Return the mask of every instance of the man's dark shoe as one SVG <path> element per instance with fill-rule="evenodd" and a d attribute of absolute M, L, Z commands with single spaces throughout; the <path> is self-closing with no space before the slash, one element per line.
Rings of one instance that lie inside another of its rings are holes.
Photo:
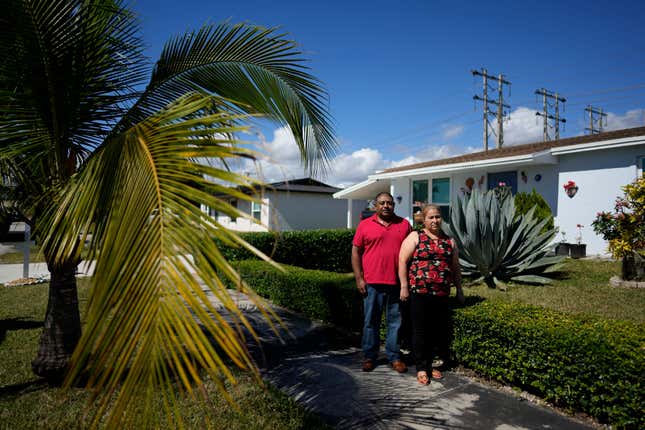
<path fill-rule="evenodd" d="M 375 364 L 373 360 L 369 359 L 365 359 L 362 364 L 362 371 L 367 372 L 374 370 L 375 366 Z"/>
<path fill-rule="evenodd" d="M 407 371 L 407 367 L 405 363 L 403 361 L 399 360 L 394 360 L 396 361 L 391 362 L 391 367 L 396 371 L 399 373 L 404 373 Z"/>

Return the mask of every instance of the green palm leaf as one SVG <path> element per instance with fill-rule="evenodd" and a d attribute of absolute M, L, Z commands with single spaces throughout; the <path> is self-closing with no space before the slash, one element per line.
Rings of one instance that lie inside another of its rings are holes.
<path fill-rule="evenodd" d="M 168 405 L 174 404 L 171 382 L 178 381 L 189 394 L 201 379 L 200 370 L 205 369 L 213 380 L 232 379 L 226 359 L 238 366 L 256 371 L 239 328 L 244 326 L 253 337 L 253 330 L 225 290 L 223 278 L 237 280 L 237 274 L 224 259 L 210 237 L 241 243 L 235 234 L 222 228 L 213 219 L 206 223 L 197 202 L 226 208 L 230 212 L 236 212 L 224 200 L 201 190 L 221 186 L 206 179 L 202 172 L 208 172 L 209 177 L 241 185 L 252 185 L 247 178 L 202 164 L 198 161 L 213 157 L 226 159 L 248 152 L 240 143 L 220 137 L 243 129 L 232 125 L 241 118 L 223 113 L 194 115 L 211 110 L 212 98 L 195 94 L 183 98 L 165 110 L 106 142 L 65 191 L 60 208 L 52 215 L 46 248 L 55 241 L 60 258 L 67 259 L 67 253 L 76 252 L 76 237 L 84 238 L 92 230 L 92 253 L 97 259 L 85 330 L 73 357 L 69 383 L 86 371 L 89 375 L 88 386 L 102 393 L 121 392 L 111 407 L 108 425 L 123 425 L 122 419 L 135 419 L 142 392 L 151 392 L 143 401 L 152 402 L 154 393 L 162 392 L 170 399 Z M 209 295 L 218 298 L 232 319 L 227 321 L 210 301 Z M 96 424 L 109 405 L 107 396 L 103 400 L 94 418 Z M 270 316 L 260 300 L 242 286 L 265 314 Z M 237 198 L 252 199 L 242 193 Z"/>
<path fill-rule="evenodd" d="M 207 25 L 198 30 L 175 38 L 166 44 L 152 74 L 151 80 L 141 98 L 122 120 L 117 131 L 143 119 L 189 91 L 207 91 L 233 101 L 238 108 L 251 113 L 265 115 L 290 127 L 301 150 L 302 161 L 313 171 L 322 166 L 335 152 L 336 146 L 326 108 L 326 93 L 315 78 L 308 74 L 295 44 L 271 29 L 243 24 L 232 25 L 226 23 L 215 26 Z"/>

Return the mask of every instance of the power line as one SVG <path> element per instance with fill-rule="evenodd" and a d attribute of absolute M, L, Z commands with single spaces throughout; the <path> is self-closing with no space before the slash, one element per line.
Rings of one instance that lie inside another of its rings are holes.
<path fill-rule="evenodd" d="M 555 140 L 559 140 L 559 122 L 566 123 L 566 119 L 560 118 L 559 111 L 559 104 L 566 102 L 565 98 L 558 95 L 558 92 L 554 93 L 546 89 L 542 88 L 535 91 L 535 95 L 543 95 L 543 112 L 536 112 L 536 115 L 544 117 L 543 134 L 543 140 L 546 141 L 550 140 L 548 133 L 548 127 L 549 129 L 548 120 L 554 120 L 555 136 Z M 548 99 L 554 99 L 555 116 L 548 113 L 549 104 Z"/>
<path fill-rule="evenodd" d="M 590 134 L 597 134 L 603 132 L 603 118 L 604 120 L 605 126 L 607 125 L 606 120 L 608 114 L 603 112 L 602 108 L 596 108 L 590 105 L 585 108 L 585 112 L 589 112 L 589 127 L 584 129 L 590 131 Z M 599 124 L 597 128 L 595 128 L 595 123 Z M 600 115 L 596 120 L 595 115 Z"/>
<path fill-rule="evenodd" d="M 484 150 L 488 152 L 488 147 L 489 125 L 488 116 L 493 114 L 497 119 L 497 148 L 503 147 L 503 118 L 505 114 L 503 110 L 504 107 L 510 109 L 510 105 L 504 104 L 503 97 L 503 84 L 510 85 L 511 83 L 505 80 L 503 74 L 499 74 L 496 79 L 491 73 L 490 76 L 485 68 L 481 68 L 481 71 L 473 70 L 471 72 L 473 76 L 482 76 L 483 82 L 483 98 L 477 95 L 473 96 L 474 100 L 483 102 L 483 142 Z M 496 100 L 489 98 L 488 93 L 489 86 L 488 81 L 489 77 L 497 81 L 498 98 Z M 496 112 L 489 111 L 488 104 L 492 104 L 497 106 Z"/>

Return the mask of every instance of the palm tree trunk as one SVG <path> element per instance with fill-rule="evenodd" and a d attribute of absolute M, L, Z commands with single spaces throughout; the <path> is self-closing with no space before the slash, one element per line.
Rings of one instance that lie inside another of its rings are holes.
<path fill-rule="evenodd" d="M 32 369 L 35 374 L 44 378 L 51 384 L 57 385 L 61 383 L 67 369 L 69 361 L 81 335 L 81 329 L 76 279 L 77 263 L 68 263 L 61 265 L 49 265 L 51 276 L 47 309 L 45 317 L 43 332 L 41 337 L 37 356 L 32 362 Z"/>

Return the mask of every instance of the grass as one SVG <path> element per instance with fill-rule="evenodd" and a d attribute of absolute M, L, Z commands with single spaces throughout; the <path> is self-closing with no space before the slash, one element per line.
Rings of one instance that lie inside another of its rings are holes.
<path fill-rule="evenodd" d="M 81 389 L 64 390 L 49 387 L 31 372 L 30 363 L 35 356 L 46 306 L 48 284 L 0 288 L 0 380 L 0 428 L 25 429 L 63 429 L 88 427 L 84 421 L 89 393 Z M 245 429 L 243 430 L 274 428 L 278 429 L 327 428 L 319 418 L 307 412 L 286 395 L 271 387 L 261 388 L 249 374 L 235 370 L 238 384 L 226 386 L 240 410 L 233 409 L 217 390 L 214 384 L 208 381 L 204 385 L 209 398 L 198 400 L 184 397 L 181 402 L 181 414 L 187 428 Z M 81 311 L 85 308 L 88 296 L 87 281 L 79 280 L 79 296 Z M 168 424 L 159 412 L 153 417 L 152 428 L 167 428 Z"/>
<path fill-rule="evenodd" d="M 23 263 L 24 258 L 22 248 L 24 243 L 16 243 L 15 247 L 20 250 L 16 252 L 10 252 L 0 255 L 0 264 L 16 264 Z M 36 245 L 30 245 L 30 255 L 29 261 L 33 263 L 40 262 L 44 262 L 44 256 L 40 251 L 40 247 Z"/>
<path fill-rule="evenodd" d="M 509 284 L 507 291 L 501 291 L 497 289 L 491 289 L 482 284 L 465 288 L 466 295 L 482 297 L 486 299 L 513 302 L 521 302 L 541 306 L 560 311 L 571 313 L 591 314 L 610 319 L 627 320 L 639 323 L 645 322 L 645 289 L 628 289 L 612 288 L 609 284 L 610 277 L 620 274 L 620 262 L 596 259 L 582 260 L 566 259 L 561 274 L 552 285 L 539 286 L 520 284 Z"/>

